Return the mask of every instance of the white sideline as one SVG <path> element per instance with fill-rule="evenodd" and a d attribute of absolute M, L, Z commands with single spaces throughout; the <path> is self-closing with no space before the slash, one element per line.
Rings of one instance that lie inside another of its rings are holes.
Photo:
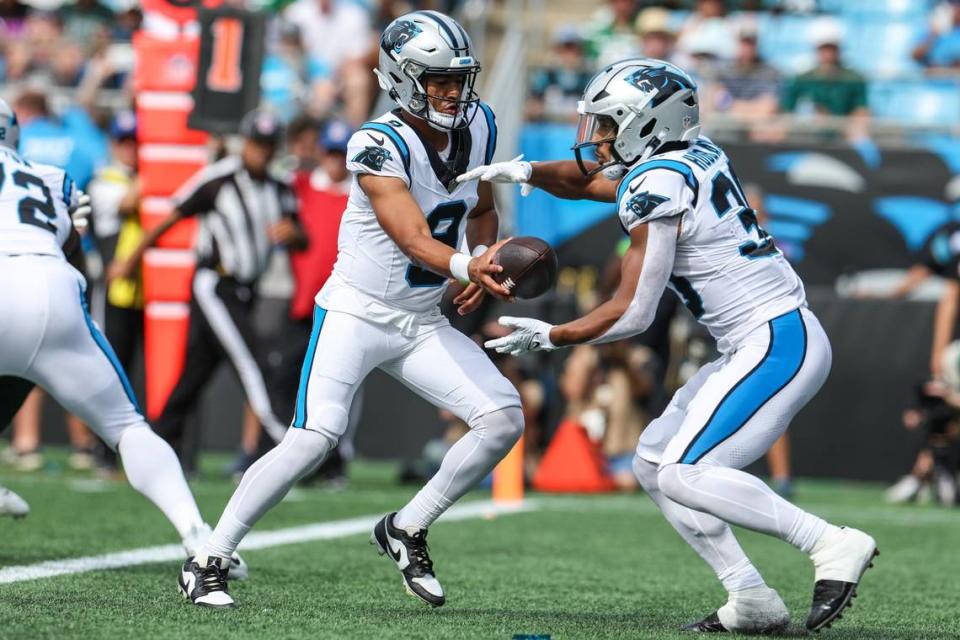
<path fill-rule="evenodd" d="M 184 559 L 184 551 L 181 545 L 162 545 L 100 555 L 43 562 L 29 565 L 13 566 L 0 569 L 0 584 L 6 584 L 64 575 L 119 568 L 158 562 L 165 562 Z M 370 532 L 377 521 L 384 516 L 379 514 L 260 532 L 251 532 L 240 545 L 240 550 L 253 550 L 318 540 L 338 538 Z M 486 500 L 456 505 L 441 517 L 441 521 L 455 521 L 535 510 L 538 506 L 533 499 L 516 504 L 500 504 Z"/>

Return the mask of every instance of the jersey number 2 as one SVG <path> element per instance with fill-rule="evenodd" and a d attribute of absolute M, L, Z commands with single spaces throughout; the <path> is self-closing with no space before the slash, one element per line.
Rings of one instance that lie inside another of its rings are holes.
<path fill-rule="evenodd" d="M 461 200 L 440 204 L 427 215 L 426 221 L 432 234 L 433 238 L 456 250 L 459 238 L 459 229 L 461 221 L 466 212 L 466 203 Z M 434 287 L 442 285 L 448 278 L 412 264 L 406 270 L 406 280 L 411 287 Z"/>
<path fill-rule="evenodd" d="M 28 196 L 21 199 L 18 204 L 18 210 L 19 218 L 22 223 L 32 225 L 56 234 L 56 212 L 52 196 L 49 189 L 41 178 L 22 171 L 16 171 L 12 176 L 13 182 L 24 189 L 29 193 L 31 185 L 38 187 L 43 195 L 43 200 Z M 2 164 L 0 167 L 0 190 L 2 190 L 6 178 Z"/>

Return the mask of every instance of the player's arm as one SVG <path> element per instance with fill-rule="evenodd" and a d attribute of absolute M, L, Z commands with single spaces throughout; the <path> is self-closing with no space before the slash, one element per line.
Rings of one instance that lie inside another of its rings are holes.
<path fill-rule="evenodd" d="M 534 350 L 550 350 L 554 348 L 579 344 L 613 342 L 641 333 L 651 324 L 674 263 L 680 215 L 666 218 L 660 218 L 633 227 L 630 232 L 631 243 L 623 259 L 621 267 L 621 282 L 612 298 L 581 318 L 556 326 L 535 319 L 504 317 L 500 318 L 500 324 L 515 329 L 509 336 L 485 342 L 486 347 L 514 355 Z"/>
<path fill-rule="evenodd" d="M 379 223 L 387 234 L 413 263 L 441 275 L 459 280 L 477 283 L 489 292 L 503 299 L 510 299 L 510 291 L 492 279 L 492 275 L 502 270 L 499 265 L 493 264 L 492 259 L 498 249 L 505 241 L 495 244 L 480 256 L 472 258 L 439 241 L 434 238 L 423 214 L 403 180 L 393 177 L 387 177 L 370 174 L 360 174 L 357 181 L 366 194 Z"/>
<path fill-rule="evenodd" d="M 276 245 L 282 246 L 293 251 L 301 251 L 306 249 L 309 243 L 308 238 L 300 222 L 298 214 L 299 204 L 293 190 L 285 186 L 280 189 L 281 218 L 267 229 L 269 239 Z"/>
<path fill-rule="evenodd" d="M 554 161 L 534 163 L 523 161 L 522 155 L 510 161 L 481 166 L 457 177 L 457 182 L 464 182 L 478 179 L 485 182 L 510 183 L 524 184 L 522 192 L 525 196 L 528 189 L 534 187 L 542 189 L 558 197 L 566 199 L 587 199 L 608 202 L 616 202 L 617 182 L 606 178 L 601 172 L 585 177 L 575 161 Z M 589 163 L 592 170 L 597 163 Z"/>
<path fill-rule="evenodd" d="M 960 282 L 955 279 L 950 279 L 945 282 L 944 289 L 936 309 L 934 323 L 933 338 L 930 363 L 932 377 L 939 377 L 942 372 L 941 362 L 944 349 L 951 341 L 957 317 L 958 307 L 958 301 L 960 301 Z"/>
<path fill-rule="evenodd" d="M 179 208 L 175 208 L 172 212 L 165 217 L 157 226 L 145 233 L 137 247 L 133 250 L 129 256 L 123 259 L 114 260 L 109 266 L 106 273 L 107 283 L 119 278 L 129 278 L 134 272 L 142 260 L 144 253 L 156 243 L 158 239 L 178 222 L 185 217 Z"/>
<path fill-rule="evenodd" d="M 472 256 L 479 256 L 486 252 L 487 248 L 496 243 L 499 231 L 499 217 L 496 209 L 492 186 L 490 183 L 481 183 L 478 187 L 479 200 L 472 212 L 468 215 L 466 233 L 467 245 Z M 457 307 L 459 315 L 465 315 L 477 309 L 482 302 L 485 292 L 481 286 L 471 282 L 452 300 Z"/>

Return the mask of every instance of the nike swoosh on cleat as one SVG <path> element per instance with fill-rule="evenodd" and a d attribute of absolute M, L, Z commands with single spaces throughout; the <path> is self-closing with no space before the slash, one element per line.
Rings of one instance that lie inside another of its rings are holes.
<path fill-rule="evenodd" d="M 379 139 L 369 132 L 367 135 L 378 145 L 383 147 L 385 140 L 383 137 L 379 138 Z"/>
<path fill-rule="evenodd" d="M 399 562 L 401 558 L 401 554 L 399 550 L 395 551 L 392 546 L 389 536 L 387 538 L 387 543 L 386 547 L 389 554 L 396 562 Z"/>

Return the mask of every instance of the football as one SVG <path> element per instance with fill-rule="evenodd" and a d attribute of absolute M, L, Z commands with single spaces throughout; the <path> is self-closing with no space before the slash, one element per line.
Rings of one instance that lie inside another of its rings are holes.
<path fill-rule="evenodd" d="M 558 272 L 558 261 L 556 253 L 548 243 L 536 237 L 518 237 L 512 239 L 499 249 L 493 261 L 502 266 L 504 270 L 494 276 L 495 280 L 510 289 L 512 294 L 521 299 L 531 299 L 542 295 L 554 287 Z"/>

